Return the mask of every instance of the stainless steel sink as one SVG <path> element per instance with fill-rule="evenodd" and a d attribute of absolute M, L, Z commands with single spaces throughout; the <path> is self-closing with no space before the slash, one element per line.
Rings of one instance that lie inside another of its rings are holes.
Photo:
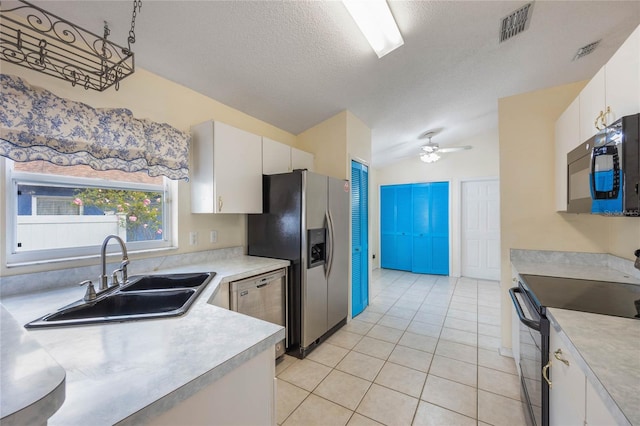
<path fill-rule="evenodd" d="M 200 293 L 216 274 L 212 273 L 183 274 L 151 275 L 132 277 L 129 283 L 115 290 L 88 302 L 80 300 L 31 322 L 24 326 L 30 328 L 71 326 L 109 322 L 120 322 L 181 315 L 185 313 Z"/>
<path fill-rule="evenodd" d="M 130 277 L 130 282 L 120 289 L 121 292 L 162 289 L 189 288 L 199 287 L 210 277 L 211 273 L 197 273 L 195 274 L 178 274 L 156 275 L 151 275 L 135 277 Z"/>

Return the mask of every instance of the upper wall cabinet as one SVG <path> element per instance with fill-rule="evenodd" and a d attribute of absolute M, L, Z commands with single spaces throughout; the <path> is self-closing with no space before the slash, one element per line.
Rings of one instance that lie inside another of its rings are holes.
<path fill-rule="evenodd" d="M 598 129 L 610 124 L 622 117 L 640 112 L 640 26 L 629 37 L 601 70 L 597 73 L 580 94 L 580 142 L 584 142 L 596 133 Z"/>
<path fill-rule="evenodd" d="M 191 213 L 262 213 L 262 137 L 220 122 L 209 121 L 191 127 L 192 136 L 191 147 L 192 156 L 191 173 Z"/>
<path fill-rule="evenodd" d="M 296 148 L 291 148 L 291 164 L 292 170 L 297 169 L 306 169 L 310 171 L 314 171 L 314 158 L 313 154 L 300 150 Z"/>
<path fill-rule="evenodd" d="M 263 155 L 262 162 L 263 174 L 269 175 L 272 174 L 285 173 L 291 171 L 291 147 L 287 145 L 262 136 L 262 145 Z"/>
<path fill-rule="evenodd" d="M 263 174 L 273 174 L 290 172 L 295 169 L 306 169 L 313 171 L 314 158 L 313 154 L 291 147 L 288 145 L 263 137 L 262 142 L 263 157 L 262 162 Z"/>

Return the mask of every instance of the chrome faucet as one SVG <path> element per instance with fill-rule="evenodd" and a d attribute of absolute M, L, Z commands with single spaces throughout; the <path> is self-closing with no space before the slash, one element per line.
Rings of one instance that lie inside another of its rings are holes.
<path fill-rule="evenodd" d="M 122 275 L 122 284 L 126 283 L 128 279 L 127 274 L 127 266 L 129 263 L 126 246 L 123 240 L 118 235 L 108 235 L 102 243 L 101 252 L 101 274 L 99 277 L 99 292 L 109 288 L 108 277 L 106 271 L 106 248 L 110 239 L 116 239 L 120 245 L 122 252 L 122 258 L 120 268 L 116 271 L 121 271 Z M 112 285 L 117 285 L 117 279 L 112 281 Z"/>

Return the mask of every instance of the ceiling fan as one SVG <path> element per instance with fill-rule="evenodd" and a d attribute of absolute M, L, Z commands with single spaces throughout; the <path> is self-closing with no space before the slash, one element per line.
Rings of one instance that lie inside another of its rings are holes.
<path fill-rule="evenodd" d="M 466 146 L 450 147 L 440 148 L 438 144 L 431 141 L 431 138 L 438 132 L 432 131 L 428 131 L 421 135 L 419 139 L 428 139 L 428 143 L 422 146 L 421 147 L 420 157 L 421 161 L 428 163 L 432 163 L 437 161 L 441 158 L 440 154 L 445 153 L 457 152 L 459 151 L 468 150 L 473 147 L 468 145 Z"/>

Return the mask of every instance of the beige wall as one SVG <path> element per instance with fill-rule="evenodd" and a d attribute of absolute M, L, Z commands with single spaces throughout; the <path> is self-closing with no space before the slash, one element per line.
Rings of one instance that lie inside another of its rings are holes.
<path fill-rule="evenodd" d="M 380 253 L 379 242 L 379 189 L 381 185 L 427 182 L 450 181 L 450 214 L 451 244 L 450 263 L 451 275 L 460 276 L 460 254 L 461 186 L 463 181 L 487 178 L 498 178 L 499 172 L 498 134 L 497 128 L 465 140 L 458 141 L 455 145 L 472 145 L 471 150 L 445 154 L 435 163 L 427 164 L 421 161 L 418 156 L 418 151 L 409 159 L 375 170 L 375 203 L 371 215 L 371 222 L 375 224 L 375 246 L 373 240 L 371 243 L 375 253 Z"/>
<path fill-rule="evenodd" d="M 576 96 L 586 83 L 585 81 L 505 98 L 499 100 L 499 118 L 501 205 L 502 319 L 502 345 L 511 348 L 511 305 L 507 291 L 511 284 L 509 250 L 513 248 L 522 249 L 607 253 L 631 259 L 633 250 L 640 247 L 640 221 L 636 218 L 616 218 L 582 214 L 557 213 L 555 209 L 554 142 L 555 121 Z"/>
<path fill-rule="evenodd" d="M 347 127 L 348 111 L 342 111 L 334 116 L 303 132 L 298 135 L 298 148 L 313 153 L 315 157 L 315 172 L 341 179 L 347 179 L 347 175 L 345 165 L 347 162 Z"/>
<path fill-rule="evenodd" d="M 136 117 L 167 123 L 183 131 L 189 131 L 190 126 L 211 119 L 218 120 L 254 133 L 295 146 L 298 138 L 293 135 L 187 88 L 139 68 L 136 73 L 123 81 L 118 92 L 112 88 L 101 93 L 72 86 L 66 82 L 3 62 L 1 72 L 23 77 L 31 84 L 46 88 L 61 97 L 83 102 L 94 107 L 124 107 L 130 109 Z M 173 223 L 178 223 L 177 245 L 179 249 L 171 254 L 227 247 L 246 245 L 246 215 L 203 214 L 199 215 L 190 213 L 190 195 L 189 184 L 181 181 L 177 184 L 178 196 L 174 198 L 173 208 L 179 212 Z M 98 261 L 94 259 L 80 261 L 55 263 L 35 266 L 6 268 L 4 260 L 1 264 L 0 276 L 94 264 Z M 6 199 L 5 188 L 5 173 L 0 176 L 0 189 L 3 205 L 0 211 L 0 223 L 5 230 L 6 224 L 4 203 Z M 218 243 L 210 244 L 207 236 L 210 230 L 218 230 Z M 190 246 L 188 235 L 192 231 L 198 232 L 198 245 Z M 0 236 L 0 245 L 6 246 L 5 231 Z"/>

